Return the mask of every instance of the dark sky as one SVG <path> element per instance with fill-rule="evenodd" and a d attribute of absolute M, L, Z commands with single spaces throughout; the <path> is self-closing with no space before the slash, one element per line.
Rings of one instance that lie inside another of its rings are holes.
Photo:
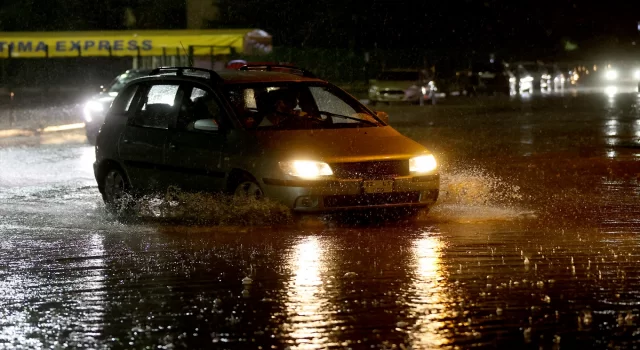
<path fill-rule="evenodd" d="M 636 27 L 640 16 L 640 1 L 597 1 L 555 0 L 520 1 L 512 0 L 459 1 L 373 0 L 369 2 L 341 0 L 312 1 L 308 0 L 217 0 L 224 16 L 213 26 L 254 27 L 264 29 L 273 34 L 276 44 L 295 46 L 355 47 L 368 49 L 376 46 L 381 49 L 398 48 L 433 49 L 438 50 L 525 51 L 538 50 L 551 53 L 562 53 L 567 40 L 577 43 L 580 48 L 613 38 L 625 43 L 633 41 L 639 34 Z M 130 7 L 136 15 L 138 28 L 185 28 L 185 1 L 169 0 L 104 0 L 99 2 L 78 0 L 2 0 L 0 7 L 0 30 L 73 30 L 124 29 L 124 9 Z"/>

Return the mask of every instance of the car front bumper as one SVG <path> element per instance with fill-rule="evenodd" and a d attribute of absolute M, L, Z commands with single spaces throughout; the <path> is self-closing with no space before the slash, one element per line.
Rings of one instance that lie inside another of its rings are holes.
<path fill-rule="evenodd" d="M 393 185 L 391 189 L 376 193 L 365 193 L 364 185 L 365 181 L 361 179 L 305 180 L 293 180 L 263 179 L 263 188 L 267 197 L 280 202 L 297 212 L 323 212 L 400 207 L 429 207 L 435 203 L 439 194 L 439 175 L 431 175 L 398 177 L 393 179 Z"/>

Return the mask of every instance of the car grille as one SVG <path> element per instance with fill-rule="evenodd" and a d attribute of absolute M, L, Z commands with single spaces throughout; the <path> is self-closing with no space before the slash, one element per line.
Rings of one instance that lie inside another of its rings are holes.
<path fill-rule="evenodd" d="M 369 206 L 393 204 L 405 204 L 418 203 L 420 199 L 420 192 L 399 192 L 395 193 L 378 193 L 355 195 L 342 195 L 324 196 L 324 207 L 327 208 L 348 207 L 361 206 Z"/>
<path fill-rule="evenodd" d="M 390 178 L 409 175 L 409 164 L 408 160 L 394 160 L 390 161 L 376 161 L 364 162 L 338 163 L 330 164 L 335 176 L 341 179 L 377 179 Z"/>

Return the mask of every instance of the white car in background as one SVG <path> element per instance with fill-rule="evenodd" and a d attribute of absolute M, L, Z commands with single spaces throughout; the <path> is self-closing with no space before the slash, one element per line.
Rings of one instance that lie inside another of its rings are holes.
<path fill-rule="evenodd" d="M 380 102 L 386 103 L 401 102 L 414 102 L 427 101 L 432 99 L 437 91 L 434 81 L 427 79 L 426 72 L 416 69 L 392 69 L 380 72 L 375 79 L 370 80 L 369 93 L 369 101 L 371 105 L 375 105 Z"/>
<path fill-rule="evenodd" d="M 105 87 L 97 94 L 93 96 L 84 104 L 83 111 L 83 117 L 85 124 L 85 129 L 88 143 L 95 145 L 97 135 L 104 121 L 105 116 L 111 104 L 121 90 L 126 84 L 135 79 L 140 77 L 147 76 L 151 71 L 151 69 L 131 69 L 117 76 L 110 84 Z"/>
<path fill-rule="evenodd" d="M 640 64 L 635 62 L 618 62 L 604 65 L 603 68 L 596 72 L 600 73 L 600 78 L 603 83 L 605 94 L 612 95 L 622 92 L 638 92 L 640 87 Z"/>

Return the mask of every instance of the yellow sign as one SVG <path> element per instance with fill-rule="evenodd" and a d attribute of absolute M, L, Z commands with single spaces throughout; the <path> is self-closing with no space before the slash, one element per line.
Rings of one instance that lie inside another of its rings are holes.
<path fill-rule="evenodd" d="M 190 46 L 193 46 L 194 55 L 229 54 L 232 47 L 236 52 L 243 53 L 246 36 L 254 30 L 250 29 L 238 29 L 236 30 L 177 30 L 155 31 L 105 31 L 83 32 L 0 32 L 0 58 L 8 58 L 10 53 L 13 58 L 100 56 L 138 56 L 187 55 Z"/>

